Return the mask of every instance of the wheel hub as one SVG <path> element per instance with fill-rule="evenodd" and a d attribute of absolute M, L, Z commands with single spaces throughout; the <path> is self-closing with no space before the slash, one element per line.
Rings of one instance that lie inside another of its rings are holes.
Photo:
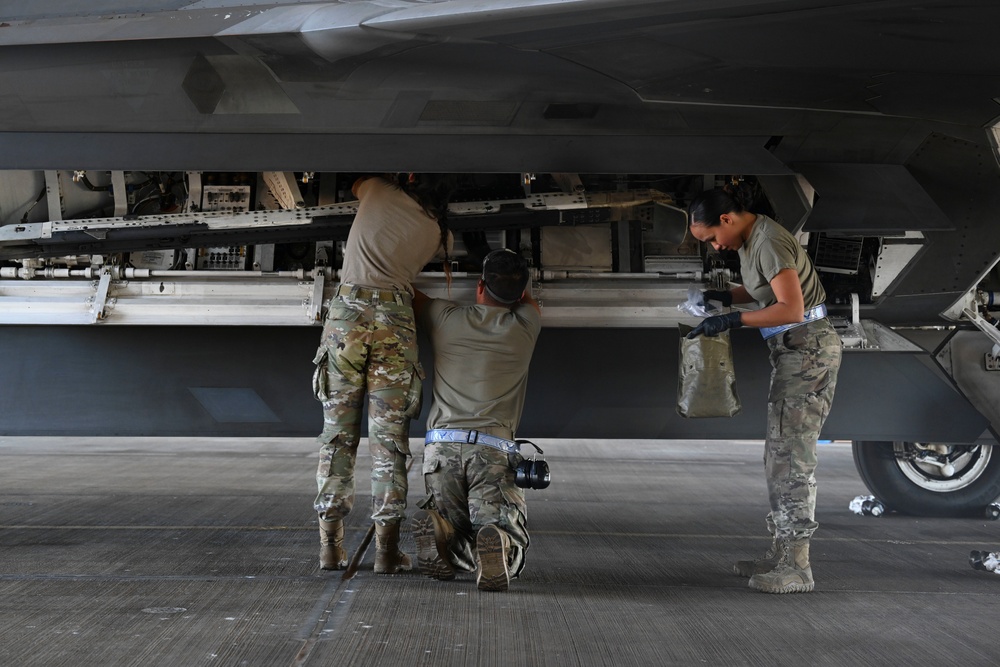
<path fill-rule="evenodd" d="M 945 493 L 964 488 L 975 482 L 982 474 L 989 463 L 993 447 L 947 445 L 928 443 L 906 442 L 893 442 L 893 449 L 899 469 L 909 480 L 921 488 L 931 491 Z"/>

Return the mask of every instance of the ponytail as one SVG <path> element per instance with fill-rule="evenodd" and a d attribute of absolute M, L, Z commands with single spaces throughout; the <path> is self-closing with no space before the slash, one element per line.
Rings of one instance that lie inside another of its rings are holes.
<path fill-rule="evenodd" d="M 420 205 L 425 214 L 437 221 L 440 231 L 440 244 L 444 254 L 444 271 L 447 285 L 450 291 L 452 279 L 448 243 L 449 231 L 447 219 L 448 215 L 448 204 L 457 187 L 456 179 L 451 174 L 399 174 L 398 185 Z"/>

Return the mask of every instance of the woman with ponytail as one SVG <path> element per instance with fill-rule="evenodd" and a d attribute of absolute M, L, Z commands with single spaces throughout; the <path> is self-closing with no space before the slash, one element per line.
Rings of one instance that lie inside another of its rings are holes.
<path fill-rule="evenodd" d="M 769 349 L 773 369 L 768 399 L 767 429 L 764 458 L 770 509 L 766 522 L 773 539 L 771 547 L 761 559 L 737 561 L 733 570 L 739 575 L 750 578 L 749 587 L 768 593 L 810 592 L 815 587 L 809 559 L 809 540 L 819 524 L 815 520 L 817 440 L 831 406 L 841 360 L 842 342 L 826 316 L 825 291 L 809 258 L 793 235 L 768 216 L 752 212 L 752 191 L 744 183 L 724 189 L 719 188 L 699 194 L 688 207 L 691 234 L 718 250 L 738 250 L 742 284 L 725 291 L 706 291 L 703 298 L 718 300 L 725 306 L 756 302 L 760 308 L 707 317 L 687 337 L 717 335 L 725 330 L 745 326 L 759 328 Z"/>
<path fill-rule="evenodd" d="M 407 485 L 406 458 L 410 455 L 408 439 L 410 420 L 420 414 L 423 373 L 419 363 L 412 300 L 414 290 L 412 283 L 422 268 L 441 254 L 447 260 L 451 239 L 446 223 L 447 203 L 454 189 L 453 180 L 444 174 L 408 174 L 401 176 L 371 176 L 359 178 L 351 188 L 360 203 L 348 237 L 339 284 L 327 312 L 321 341 L 314 360 L 313 391 L 323 405 L 324 419 L 317 476 L 318 493 L 314 503 L 320 526 L 320 568 L 328 570 L 345 569 L 348 561 L 344 543 L 344 519 L 352 509 L 354 497 L 354 470 L 361 429 L 363 403 L 367 394 L 369 445 L 372 457 L 372 519 L 375 524 L 376 545 L 375 572 L 388 574 L 411 569 L 411 559 L 398 549 L 399 528 L 406 506 Z"/>

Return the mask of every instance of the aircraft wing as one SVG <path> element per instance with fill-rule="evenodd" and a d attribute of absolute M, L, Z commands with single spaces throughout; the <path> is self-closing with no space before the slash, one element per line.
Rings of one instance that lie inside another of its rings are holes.
<path fill-rule="evenodd" d="M 1000 52 L 992 46 L 1000 8 L 993 2 L 860 2 L 844 0 L 731 1 L 565 0 L 495 0 L 314 2 L 97 2 L 84 5 L 25 0 L 6 3 L 0 20 L 0 82 L 6 92 L 0 102 L 0 167 L 12 169 L 157 169 L 525 171 L 728 173 L 789 173 L 791 163 L 821 161 L 898 163 L 934 129 L 975 142 L 998 114 Z M 764 148 L 771 137 L 781 137 L 780 146 Z"/>

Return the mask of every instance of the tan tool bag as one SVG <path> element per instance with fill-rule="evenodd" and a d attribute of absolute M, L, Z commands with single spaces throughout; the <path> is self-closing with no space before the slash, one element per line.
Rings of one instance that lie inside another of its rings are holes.
<path fill-rule="evenodd" d="M 728 331 L 713 337 L 700 335 L 690 340 L 685 337 L 694 328 L 680 323 L 679 365 L 678 372 L 677 413 L 686 418 L 729 417 L 737 415 L 742 408 L 737 391 L 730 336 Z"/>

